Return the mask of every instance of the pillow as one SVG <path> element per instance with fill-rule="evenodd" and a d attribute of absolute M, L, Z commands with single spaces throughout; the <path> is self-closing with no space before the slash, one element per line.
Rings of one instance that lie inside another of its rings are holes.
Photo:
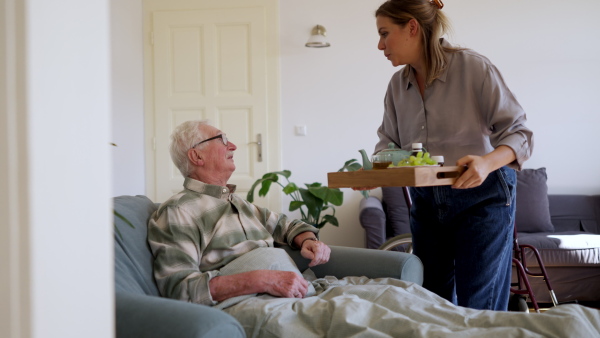
<path fill-rule="evenodd" d="M 284 249 L 268 247 L 266 248 L 256 248 L 247 253 L 243 254 L 220 269 L 219 275 L 231 275 L 249 271 L 260 270 L 266 269 L 267 270 L 290 271 L 295 273 L 302 277 L 302 273 L 298 269 L 292 258 L 287 253 Z M 215 308 L 224 309 L 245 300 L 256 296 L 258 294 L 248 294 L 230 298 L 216 304 Z M 305 297 L 314 296 L 316 292 L 313 285 L 309 281 L 308 286 L 308 291 Z"/>
<path fill-rule="evenodd" d="M 518 232 L 554 232 L 554 227 L 551 220 L 549 205 L 546 168 L 540 168 L 538 169 L 524 169 L 517 172 L 516 219 L 516 227 Z"/>

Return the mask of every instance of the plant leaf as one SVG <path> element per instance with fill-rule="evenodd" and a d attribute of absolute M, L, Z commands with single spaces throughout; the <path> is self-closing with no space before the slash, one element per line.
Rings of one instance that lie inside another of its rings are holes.
<path fill-rule="evenodd" d="M 254 198 L 254 193 L 255 189 L 259 183 L 260 184 L 263 180 L 264 179 L 259 179 L 255 181 L 248 192 L 247 195 L 246 199 L 251 203 L 253 202 Z"/>
<path fill-rule="evenodd" d="M 113 210 L 114 215 L 121 219 L 132 228 L 136 229 L 135 228 L 135 226 L 126 218 L 121 214 L 115 210 Z"/>
<path fill-rule="evenodd" d="M 308 213 L 309 217 L 312 217 L 316 221 L 318 220 L 324 203 L 324 201 L 310 192 L 309 190 L 300 188 L 299 191 L 301 195 L 302 199 L 305 203 Z"/>
<path fill-rule="evenodd" d="M 119 238 L 123 239 L 122 235 L 117 226 L 116 225 L 115 223 L 114 225 L 114 229 L 118 235 L 119 237 Z"/>
<path fill-rule="evenodd" d="M 324 201 L 324 203 L 330 203 L 337 206 L 341 206 L 343 202 L 343 195 L 342 191 L 336 188 L 335 189 L 324 186 L 325 187 L 309 187 L 309 191 L 314 195 L 320 199 Z"/>
<path fill-rule="evenodd" d="M 251 204 L 254 200 L 254 192 L 256 187 L 261 183 L 261 188 L 259 191 L 259 196 L 262 197 L 266 196 L 273 182 L 279 182 L 279 174 L 287 179 L 291 176 L 291 171 L 287 170 L 282 171 L 278 171 L 265 173 L 262 178 L 255 181 L 248 192 L 246 198 Z"/>
<path fill-rule="evenodd" d="M 282 170 L 284 171 L 277 171 L 266 173 L 267 174 L 263 175 L 263 178 L 274 178 L 275 176 L 275 180 L 277 180 L 276 176 L 280 175 L 286 178 L 288 180 L 291 175 L 291 171 L 287 170 Z"/>
<path fill-rule="evenodd" d="M 356 159 L 352 159 L 347 161 L 346 161 L 343 167 L 338 170 L 338 172 L 347 171 L 354 171 L 358 170 L 362 168 L 362 166 Z"/>
<path fill-rule="evenodd" d="M 301 201 L 292 201 L 290 202 L 289 211 L 294 211 L 302 207 L 305 203 Z"/>
<path fill-rule="evenodd" d="M 135 228 L 135 226 L 125 217 L 121 214 L 115 210 L 113 208 L 113 212 L 115 216 L 116 216 L 122 220 L 132 228 L 136 229 Z M 120 238 L 122 239 L 122 235 L 115 222 L 114 225 L 114 229 Z"/>
<path fill-rule="evenodd" d="M 337 227 L 339 226 L 339 225 L 338 221 L 336 217 L 331 215 L 324 215 L 323 217 L 324 221 L 328 222 Z"/>
<path fill-rule="evenodd" d="M 298 188 L 295 183 L 291 183 L 291 181 L 288 185 L 283 188 L 283 192 L 287 195 L 288 195 L 298 190 Z"/>
<path fill-rule="evenodd" d="M 268 192 L 273 181 L 274 180 L 266 179 L 262 181 L 261 188 L 259 191 L 259 196 L 264 197 Z"/>
<path fill-rule="evenodd" d="M 264 174 L 262 178 L 263 180 L 267 180 L 278 181 L 278 176 L 276 172 L 271 172 Z"/>

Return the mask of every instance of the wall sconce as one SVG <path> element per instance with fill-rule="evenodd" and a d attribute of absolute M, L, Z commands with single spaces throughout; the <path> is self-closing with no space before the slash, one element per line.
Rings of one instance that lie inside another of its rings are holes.
<path fill-rule="evenodd" d="M 330 46 L 330 43 L 326 41 L 325 35 L 326 37 L 326 30 L 323 26 L 319 25 L 316 25 L 312 30 L 311 35 L 306 44 L 304 45 L 307 47 L 319 48 L 328 47 Z"/>

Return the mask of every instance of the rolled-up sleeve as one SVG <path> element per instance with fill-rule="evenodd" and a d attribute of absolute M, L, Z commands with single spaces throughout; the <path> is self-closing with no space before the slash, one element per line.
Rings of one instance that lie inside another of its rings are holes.
<path fill-rule="evenodd" d="M 481 95 L 481 110 L 487 118 L 487 123 L 491 133 L 489 137 L 491 145 L 496 148 L 502 145 L 510 147 L 516 153 L 516 161 L 508 165 L 521 171 L 523 163 L 530 158 L 533 148 L 533 132 L 525 126 L 526 119 L 526 115 L 523 109 L 505 83 L 503 77 L 494 65 L 488 63 L 488 68 L 487 75 L 483 83 Z"/>

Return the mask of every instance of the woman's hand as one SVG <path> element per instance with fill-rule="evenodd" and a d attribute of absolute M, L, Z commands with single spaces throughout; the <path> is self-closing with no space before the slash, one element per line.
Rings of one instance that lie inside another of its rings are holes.
<path fill-rule="evenodd" d="M 495 170 L 516 160 L 515 152 L 509 147 L 504 145 L 503 144 L 490 153 L 483 156 L 468 155 L 459 159 L 456 164 L 458 166 L 466 165 L 468 168 L 456 181 L 452 187 L 458 189 L 464 189 L 476 187 L 482 184 L 490 173 Z"/>
<path fill-rule="evenodd" d="M 351 189 L 355 191 L 359 191 L 370 190 L 376 189 L 378 187 L 352 187 Z M 361 168 L 357 171 L 361 171 L 365 169 Z"/>
<path fill-rule="evenodd" d="M 455 182 L 452 186 L 452 188 L 459 189 L 466 189 L 476 187 L 482 184 L 492 170 L 488 162 L 481 156 L 468 155 L 463 157 L 457 161 L 457 166 L 462 166 L 466 165 L 468 168 Z"/>
<path fill-rule="evenodd" d="M 352 187 L 351 189 L 355 191 L 359 191 L 370 190 L 376 189 L 378 187 Z"/>

